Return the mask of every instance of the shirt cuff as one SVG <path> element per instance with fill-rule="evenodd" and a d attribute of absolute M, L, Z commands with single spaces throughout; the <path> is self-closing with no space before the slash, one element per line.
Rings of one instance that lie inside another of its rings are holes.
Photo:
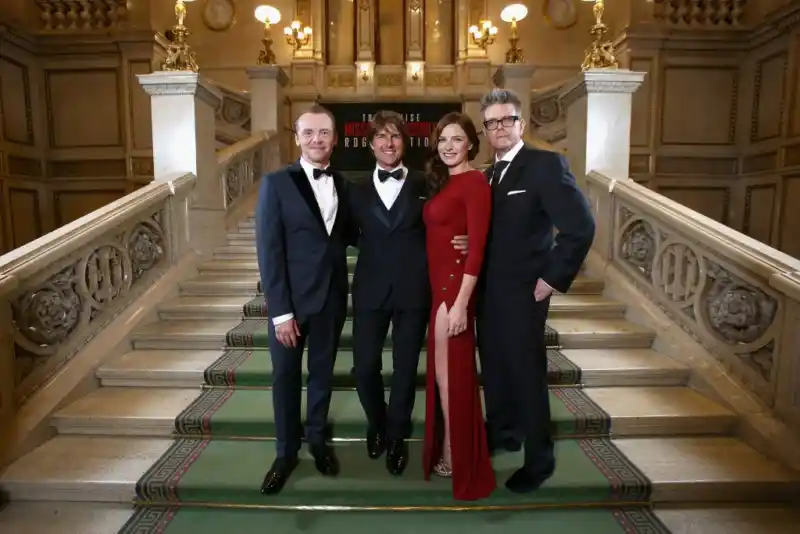
<path fill-rule="evenodd" d="M 276 327 L 277 326 L 294 318 L 293 312 L 288 314 L 283 315 L 273 318 L 273 323 Z"/>

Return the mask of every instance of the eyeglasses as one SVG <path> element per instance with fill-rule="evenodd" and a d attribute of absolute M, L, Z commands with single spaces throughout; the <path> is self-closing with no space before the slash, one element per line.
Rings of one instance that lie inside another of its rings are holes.
<path fill-rule="evenodd" d="M 512 115 L 513 116 L 508 116 L 497 119 L 490 119 L 483 122 L 483 124 L 486 130 L 491 131 L 496 130 L 502 122 L 503 127 L 509 128 L 517 122 L 521 117 Z"/>

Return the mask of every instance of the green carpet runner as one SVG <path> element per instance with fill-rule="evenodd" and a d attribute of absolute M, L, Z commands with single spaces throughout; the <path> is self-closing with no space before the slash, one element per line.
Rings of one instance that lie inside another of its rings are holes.
<path fill-rule="evenodd" d="M 406 534 L 417 532 L 433 534 L 487 534 L 492 531 L 510 534 L 669 534 L 671 533 L 651 511 L 642 508 L 609 510 L 591 509 L 517 511 L 496 511 L 473 513 L 453 513 L 361 511 L 357 512 L 273 511 L 246 509 L 229 509 L 154 507 L 139 509 L 122 529 L 119 534 L 218 534 L 225 532 L 244 534 L 267 532 L 281 534 L 299 533 L 312 534 Z"/>
<path fill-rule="evenodd" d="M 205 390 L 174 420 L 175 442 L 136 484 L 136 513 L 120 532 L 183 534 L 218 533 L 222 528 L 237 532 L 257 531 L 267 525 L 274 531 L 336 532 L 373 532 L 377 520 L 385 532 L 406 532 L 419 528 L 483 532 L 489 525 L 502 527 L 508 532 L 591 532 L 595 534 L 668 534 L 668 530 L 649 510 L 651 482 L 611 441 L 611 418 L 581 389 L 581 369 L 558 350 L 558 333 L 547 327 L 548 373 L 557 461 L 556 473 L 539 491 L 525 496 L 507 492 L 502 482 L 522 463 L 522 452 L 497 455 L 492 460 L 498 475 L 498 489 L 486 500 L 466 503 L 453 500 L 450 480 L 436 477 L 425 482 L 420 465 L 424 414 L 425 352 L 421 357 L 412 441 L 409 445 L 412 461 L 402 478 L 389 476 L 382 463 L 368 459 L 364 444 L 365 422 L 352 375 L 352 323 L 346 323 L 335 368 L 335 389 L 330 410 L 331 436 L 341 464 L 341 474 L 335 480 L 318 475 L 305 449 L 300 453 L 303 460 L 280 495 L 267 497 L 260 494 L 260 484 L 274 457 L 274 423 L 271 392 L 272 368 L 267 342 L 266 306 L 261 295 L 243 306 L 243 320 L 226 335 L 228 350 L 204 371 Z M 388 339 L 382 368 L 386 385 L 391 374 L 391 351 Z M 469 509 L 479 514 L 424 514 L 419 511 Z M 320 523 L 311 520 L 315 509 L 340 510 L 335 514 L 326 513 Z M 498 514 L 489 510 L 518 510 L 513 514 Z M 538 507 L 535 512 L 518 511 Z"/>

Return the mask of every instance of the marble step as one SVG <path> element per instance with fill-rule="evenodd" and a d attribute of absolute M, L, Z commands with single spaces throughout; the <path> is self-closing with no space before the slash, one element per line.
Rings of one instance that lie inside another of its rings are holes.
<path fill-rule="evenodd" d="M 241 318 L 243 311 L 243 305 L 253 299 L 250 295 L 244 296 L 179 296 L 159 306 L 159 315 L 162 319 L 181 320 L 193 320 L 211 318 Z M 574 316 L 600 318 L 620 318 L 624 316 L 626 304 L 598 295 L 568 295 L 553 295 L 549 311 L 549 318 L 570 317 Z M 352 300 L 348 299 L 348 312 L 352 313 Z"/>
<path fill-rule="evenodd" d="M 257 262 L 256 245 L 244 246 L 228 246 L 217 247 L 213 252 L 214 259 L 228 261 L 240 261 Z M 348 256 L 347 258 L 348 268 L 352 270 L 355 266 L 357 259 L 355 256 Z"/>
<path fill-rule="evenodd" d="M 683 386 L 689 378 L 690 370 L 682 364 L 651 349 L 564 349 L 561 353 L 581 369 L 581 381 L 586 387 L 630 386 Z M 115 357 L 98 369 L 96 375 L 103 386 L 132 387 L 200 387 L 204 382 L 204 371 L 223 355 L 223 350 L 134 350 Z M 349 373 L 353 363 L 351 351 L 340 350 L 337 356 L 335 373 Z M 385 373 L 391 372 L 391 351 L 385 351 L 387 363 L 384 367 Z M 424 352 L 420 362 L 420 369 L 424 372 L 425 358 Z"/>
<path fill-rule="evenodd" d="M 81 502 L 47 501 L 43 502 L 14 502 L 0 510 L 0 531 L 16 534 L 111 534 L 119 531 L 134 511 L 129 504 Z M 672 534 L 796 534 L 800 518 L 800 512 L 787 506 L 772 506 L 761 504 L 757 506 L 696 507 L 680 506 L 667 508 L 657 507 L 655 513 Z M 378 511 L 372 512 L 355 511 L 316 515 L 301 530 L 307 534 L 330 534 L 359 524 L 364 532 L 374 531 L 369 525 L 381 524 L 380 534 L 407 534 L 416 530 L 421 522 L 419 515 L 411 512 Z M 509 517 L 507 512 L 488 513 L 480 512 L 476 514 L 449 514 L 446 521 L 452 530 L 465 534 L 484 534 L 496 529 L 497 522 Z M 504 534 L 530 534 L 537 518 L 544 512 L 539 510 L 513 512 L 515 528 L 503 527 Z M 286 525 L 287 529 L 296 527 L 300 515 L 296 512 L 268 512 L 271 524 Z M 217 534 L 216 526 L 206 529 L 200 524 L 198 534 Z M 573 531 L 569 534 L 591 534 L 590 530 Z M 432 516 L 429 512 L 421 512 L 426 520 Z M 554 534 L 549 529 L 538 534 Z M 443 521 L 437 521 L 443 528 Z"/>
<path fill-rule="evenodd" d="M 246 295 L 255 296 L 259 278 L 257 267 L 253 267 L 246 270 L 232 271 L 223 269 L 214 270 L 219 265 L 212 265 L 211 270 L 204 270 L 200 276 L 183 282 L 179 284 L 181 295 Z M 604 280 L 580 275 L 575 280 L 567 295 L 601 295 L 604 288 Z"/>
<path fill-rule="evenodd" d="M 657 503 L 676 502 L 784 502 L 798 491 L 798 477 L 737 439 L 729 437 L 615 438 L 615 444 L 643 473 L 652 483 L 652 500 Z M 0 490 L 12 501 L 68 501 L 118 503 L 129 503 L 135 496 L 135 485 L 147 469 L 156 462 L 172 443 L 171 439 L 159 438 L 62 435 L 53 438 L 13 463 L 0 477 Z M 259 466 L 266 470 L 269 465 Z"/>
<path fill-rule="evenodd" d="M 653 331 L 624 319 L 559 318 L 548 320 L 548 324 L 559 333 L 559 343 L 562 348 L 650 348 L 655 335 Z M 131 340 L 135 349 L 225 349 L 226 333 L 239 324 L 241 319 L 234 319 L 213 319 L 198 321 L 158 321 L 139 328 L 132 333 Z M 346 321 L 342 336 L 342 347 L 347 346 L 348 336 L 352 336 L 352 322 Z"/>
<path fill-rule="evenodd" d="M 738 419 L 734 413 L 687 387 L 601 387 L 584 389 L 585 394 L 611 417 L 611 431 L 614 437 L 688 435 L 728 435 L 733 429 Z M 175 418 L 203 392 L 200 388 L 117 388 L 103 387 L 92 392 L 56 413 L 50 421 L 60 434 L 78 434 L 160 436 L 168 437 L 173 434 Z M 336 429 L 338 425 L 351 430 L 342 430 L 340 436 L 351 439 L 359 437 L 350 433 L 354 429 L 366 424 L 356 390 L 338 390 L 333 392 L 329 417 Z M 265 424 L 273 424 L 270 391 L 255 392 L 251 393 L 263 400 L 264 412 L 256 421 Z M 423 427 L 425 406 L 424 391 L 418 391 L 413 418 L 418 429 Z"/>

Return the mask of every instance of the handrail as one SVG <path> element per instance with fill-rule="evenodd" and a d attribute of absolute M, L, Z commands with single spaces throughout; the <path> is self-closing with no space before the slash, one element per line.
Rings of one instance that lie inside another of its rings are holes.
<path fill-rule="evenodd" d="M 19 281 L 35 274 L 43 265 L 47 265 L 63 257 L 108 232 L 107 222 L 117 220 L 120 215 L 130 216 L 141 210 L 147 209 L 155 203 L 191 187 L 194 180 L 194 175 L 175 173 L 166 176 L 85 215 L 30 242 L 7 253 L 0 257 L 0 295 L 4 294 L 16 287 Z"/>
<path fill-rule="evenodd" d="M 238 141 L 217 151 L 217 155 L 216 160 L 218 165 L 222 166 L 226 166 L 236 157 L 241 154 L 253 149 L 261 143 L 270 140 L 275 134 L 275 132 L 262 131 L 254 134 L 244 139 Z"/>
<path fill-rule="evenodd" d="M 633 205 L 643 212 L 691 232 L 693 238 L 717 253 L 733 260 L 739 265 L 768 280 L 770 286 L 793 299 L 800 300 L 800 261 L 714 220 L 690 209 L 629 179 L 617 180 L 593 171 L 586 175 L 588 179 Z"/>

